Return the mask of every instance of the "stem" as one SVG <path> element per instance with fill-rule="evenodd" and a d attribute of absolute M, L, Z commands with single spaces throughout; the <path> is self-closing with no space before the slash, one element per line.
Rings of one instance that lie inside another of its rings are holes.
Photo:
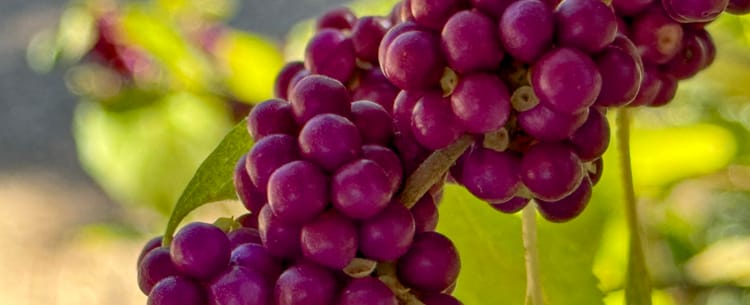
<path fill-rule="evenodd" d="M 468 148 L 473 142 L 473 138 L 468 135 L 463 135 L 457 141 L 450 145 L 434 152 L 407 178 L 404 189 L 398 198 L 407 208 L 411 208 L 422 196 L 427 193 L 432 186 L 439 182 L 444 175 L 456 161 Z"/>
<path fill-rule="evenodd" d="M 522 234 L 525 253 L 526 273 L 526 305 L 544 305 L 541 283 L 540 280 L 540 272 L 538 256 L 537 241 L 536 211 L 533 204 L 529 204 L 522 210 Z"/>
<path fill-rule="evenodd" d="M 622 108 L 617 111 L 617 138 L 620 160 L 621 172 L 625 203 L 625 210 L 628 228 L 630 233 L 629 241 L 630 245 L 626 285 L 625 290 L 626 295 L 625 300 L 625 304 L 651 304 L 651 289 L 650 280 L 647 269 L 645 265 L 645 260 L 641 238 L 641 232 L 636 203 L 630 154 L 630 114 L 628 108 Z"/>

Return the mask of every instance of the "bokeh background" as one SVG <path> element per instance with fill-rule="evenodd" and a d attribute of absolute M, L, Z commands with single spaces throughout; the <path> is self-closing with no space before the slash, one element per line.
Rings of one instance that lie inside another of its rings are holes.
<path fill-rule="evenodd" d="M 270 1 L 188 0 L 112 1 L 108 0 L 68 1 L 4 0 L 0 4 L 0 272 L 0 304 L 80 304 L 133 305 L 146 303 L 136 284 L 135 259 L 144 241 L 161 232 L 173 203 L 201 161 L 251 105 L 269 97 L 273 78 L 284 60 L 299 59 L 313 18 L 332 6 L 350 4 L 359 13 L 385 14 L 395 0 L 284 0 Z M 632 143 L 636 186 L 646 234 L 647 259 L 655 286 L 655 305 L 690 304 L 725 305 L 750 304 L 750 48 L 750 18 L 724 17 L 709 26 L 720 51 L 714 66 L 681 85 L 675 101 L 665 108 L 636 110 Z M 465 264 L 456 294 L 467 304 L 499 304 L 505 296 L 501 293 L 523 294 L 523 267 L 518 218 L 497 213 L 457 188 L 448 187 L 439 229 L 455 240 Z M 585 280 L 599 290 L 607 304 L 621 304 L 627 249 L 627 232 L 622 214 L 614 140 L 605 160 L 605 175 L 584 215 L 566 225 L 541 224 L 540 242 L 565 250 L 543 253 L 542 267 L 565 269 L 570 253 L 580 253 L 586 270 L 566 271 L 573 281 L 579 273 L 597 276 Z M 239 215 L 238 205 L 230 202 L 199 209 L 191 218 L 209 222 L 219 216 Z M 572 246 L 559 236 L 591 239 L 582 245 Z M 547 287 L 550 295 L 568 293 L 567 286 Z"/>

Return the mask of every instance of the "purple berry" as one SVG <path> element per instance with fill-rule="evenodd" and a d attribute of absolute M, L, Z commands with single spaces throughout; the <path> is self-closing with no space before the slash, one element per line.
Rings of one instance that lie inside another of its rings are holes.
<path fill-rule="evenodd" d="M 312 163 L 307 161 L 295 161 L 278 168 L 271 176 L 268 185 L 268 193 L 269 205 L 275 215 L 282 221 L 287 223 L 302 224 L 314 218 L 319 214 L 324 211 L 329 201 L 329 195 L 328 191 L 329 183 L 329 179 L 322 170 Z"/>
<path fill-rule="evenodd" d="M 270 253 L 277 257 L 288 258 L 295 258 L 301 256 L 300 243 L 301 226 L 294 224 L 289 224 L 281 221 L 272 211 L 269 205 L 265 205 L 260 211 L 258 219 L 258 227 L 263 245 L 267 248 Z"/>
<path fill-rule="evenodd" d="M 421 25 L 439 31 L 450 17 L 455 13 L 467 6 L 467 1 L 463 0 L 411 0 L 411 12 L 416 22 Z"/>
<path fill-rule="evenodd" d="M 393 133 L 393 125 L 391 115 L 380 105 L 370 101 L 361 100 L 363 101 L 357 101 L 351 104 L 352 122 L 357 126 L 363 143 L 366 144 L 377 144 L 386 146 L 390 144 Z"/>
<path fill-rule="evenodd" d="M 238 196 L 245 208 L 253 213 L 257 213 L 260 209 L 267 201 L 265 193 L 265 189 L 259 190 L 252 181 L 246 168 L 246 159 L 247 155 L 243 155 L 235 166 L 233 181 Z"/>
<path fill-rule="evenodd" d="M 359 234 L 359 249 L 365 257 L 379 261 L 391 261 L 397 259 L 409 250 L 415 234 L 415 221 L 409 210 L 401 202 L 394 201 L 385 209 L 380 213 L 370 219 L 364 220 L 361 224 Z"/>
<path fill-rule="evenodd" d="M 297 141 L 294 137 L 284 134 L 276 134 L 265 137 L 256 143 L 249 152 L 246 159 L 245 167 L 250 176 L 255 186 L 260 190 L 266 190 L 270 177 L 279 167 L 296 160 L 300 159 L 297 147 Z"/>
<path fill-rule="evenodd" d="M 531 82 L 535 93 L 541 102 L 551 109 L 557 112 L 571 115 L 580 113 L 593 104 L 600 92 L 602 82 L 602 78 L 595 64 L 590 57 L 582 52 L 571 48 L 559 48 L 549 52 L 533 65 L 531 72 Z"/>
<path fill-rule="evenodd" d="M 661 2 L 664 9 L 669 15 L 674 20 L 681 23 L 688 23 L 709 22 L 715 20 L 727 7 L 729 0 L 662 0 Z"/>
<path fill-rule="evenodd" d="M 278 74 L 274 84 L 274 93 L 275 97 L 280 99 L 287 100 L 291 81 L 294 76 L 301 71 L 305 69 L 304 62 L 300 61 L 293 61 L 286 64 Z"/>
<path fill-rule="evenodd" d="M 612 0 L 612 5 L 617 13 L 618 15 L 627 16 L 635 16 L 647 9 L 655 0 Z"/>
<path fill-rule="evenodd" d="M 160 248 L 157 244 L 157 248 L 153 249 L 144 256 L 138 266 L 138 284 L 140 289 L 144 294 L 149 295 L 155 285 L 161 280 L 170 276 L 181 275 L 172 261 L 169 250 L 165 248 Z"/>
<path fill-rule="evenodd" d="M 523 209 L 530 201 L 530 199 L 521 197 L 514 197 L 506 201 L 498 202 L 490 202 L 490 206 L 496 210 L 501 212 L 510 214 L 515 213 Z"/>
<path fill-rule="evenodd" d="M 375 278 L 369 277 L 352 279 L 344 288 L 339 297 L 337 305 L 398 305 L 399 303 L 396 297 L 390 289 L 382 282 Z"/>
<path fill-rule="evenodd" d="M 750 0 L 729 0 L 726 10 L 729 13 L 739 15 L 744 15 L 750 13 Z"/>
<path fill-rule="evenodd" d="M 602 76 L 602 89 L 596 101 L 596 105 L 603 106 L 622 106 L 631 102 L 637 95 L 643 76 L 643 67 L 640 61 L 626 50 L 617 46 L 609 45 L 595 58 L 598 69 Z"/>
<path fill-rule="evenodd" d="M 258 244 L 243 244 L 233 250 L 231 254 L 230 261 L 230 265 L 240 266 L 254 270 L 262 275 L 273 282 L 282 272 L 282 268 L 281 261 L 275 257 L 264 247 Z"/>
<path fill-rule="evenodd" d="M 372 160 L 382 167 L 386 174 L 386 175 L 390 182 L 390 189 L 391 193 L 395 193 L 400 186 L 403 178 L 403 168 L 400 159 L 393 150 L 379 145 L 364 145 L 362 148 L 362 157 L 365 159 Z"/>
<path fill-rule="evenodd" d="M 352 30 L 351 38 L 356 56 L 364 61 L 373 62 L 377 62 L 378 58 L 378 50 L 380 42 L 385 34 L 391 26 L 391 22 L 383 17 L 367 16 L 359 19 Z"/>
<path fill-rule="evenodd" d="M 686 31 L 683 37 L 682 50 L 670 61 L 662 69 L 679 80 L 690 78 L 697 74 L 701 70 L 707 66 L 706 63 L 708 61 L 709 51 L 709 47 L 703 39 L 704 36 L 695 35 L 692 31 Z"/>
<path fill-rule="evenodd" d="M 347 7 L 338 7 L 329 10 L 317 19 L 316 26 L 316 30 L 329 29 L 346 30 L 351 28 L 356 23 L 357 19 L 356 15 Z"/>
<path fill-rule="evenodd" d="M 361 154 L 361 148 L 362 142 L 359 131 L 355 125 L 345 117 L 333 114 L 323 114 L 312 118 L 304 125 L 300 133 L 298 141 L 302 156 L 317 163 L 324 169 L 330 172 L 335 170 L 340 166 L 353 160 Z"/>
<path fill-rule="evenodd" d="M 578 48 L 589 53 L 595 53 L 600 51 L 614 40 L 617 29 L 617 22 L 616 17 L 612 8 L 600 0 L 567 0 L 562 2 L 555 10 L 555 18 L 557 26 L 557 38 L 558 42 L 561 46 Z"/>
<path fill-rule="evenodd" d="M 497 76 L 490 74 L 479 73 L 477 74 L 464 75 L 459 82 L 450 98 L 452 111 L 458 119 L 465 130 L 472 133 L 485 133 L 498 130 L 507 122 L 511 112 L 510 96 L 506 87 L 502 80 Z"/>
<path fill-rule="evenodd" d="M 249 133 L 256 142 L 267 136 L 274 134 L 280 134 L 295 135 L 298 129 L 294 121 L 292 113 L 291 104 L 283 100 L 275 99 L 271 99 L 254 106 L 248 117 L 247 123 Z"/>
<path fill-rule="evenodd" d="M 162 241 L 162 236 L 158 236 L 149 240 L 143 247 L 137 259 L 137 262 L 136 266 L 139 266 L 146 255 L 153 250 L 158 248 L 161 247 Z"/>
<path fill-rule="evenodd" d="M 313 38 L 309 41 L 305 50 L 305 67 L 313 73 L 327 76 L 335 79 L 343 83 L 348 81 L 352 76 L 356 66 L 356 57 L 353 44 L 351 40 L 339 30 L 331 29 L 324 29 L 316 33 Z"/>
<path fill-rule="evenodd" d="M 440 292 L 451 286 L 456 281 L 460 268 L 460 259 L 457 250 L 451 241 L 441 234 L 434 232 L 423 232 L 415 236 L 412 246 L 407 253 L 400 258 L 397 264 L 398 276 L 402 283 L 411 288 L 426 292 Z"/>
<path fill-rule="evenodd" d="M 402 89 L 422 89 L 431 87 L 437 85 L 443 73 L 445 62 L 440 47 L 439 37 L 432 33 L 425 31 L 413 30 L 398 35 L 386 48 L 384 57 L 381 62 L 381 67 L 385 75 L 393 84 Z"/>
<path fill-rule="evenodd" d="M 552 110 L 540 103 L 532 109 L 518 113 L 518 120 L 519 124 L 524 131 L 530 135 L 540 140 L 547 141 L 560 141 L 568 138 L 573 135 L 576 130 L 585 123 L 588 116 L 588 108 L 582 112 L 577 114 L 571 115 L 559 113 Z"/>
<path fill-rule="evenodd" d="M 536 198 L 549 201 L 559 200 L 573 192 L 579 185 L 584 175 L 580 160 L 572 148 L 565 144 L 553 142 L 541 142 L 531 147 L 522 158 L 521 165 L 521 178 L 526 187 L 534 194 Z"/>
<path fill-rule="evenodd" d="M 628 106 L 639 106 L 650 105 L 654 101 L 661 90 L 662 85 L 661 74 L 655 66 L 649 65 L 644 65 L 644 71 L 643 78 L 638 93 L 635 98 Z"/>
<path fill-rule="evenodd" d="M 498 20 L 506 10 L 506 8 L 517 0 L 471 0 L 471 4 L 474 8 L 479 10 L 488 15 Z"/>
<path fill-rule="evenodd" d="M 214 305 L 231 305 L 244 304 L 271 305 L 271 285 L 269 280 L 262 274 L 254 269 L 246 268 L 242 266 L 232 266 L 223 273 L 212 280 L 207 286 L 208 294 L 209 304 Z"/>
<path fill-rule="evenodd" d="M 441 35 L 442 49 L 445 55 L 448 65 L 457 72 L 462 73 L 486 70 L 493 70 L 499 65 L 503 57 L 503 53 L 496 26 L 494 21 L 490 18 L 478 12 L 466 10 L 455 14 L 449 19 L 443 28 Z"/>
<path fill-rule="evenodd" d="M 360 76 L 359 85 L 352 94 L 352 101 L 366 100 L 374 102 L 381 106 L 390 114 L 392 112 L 394 101 L 400 90 L 395 86 L 385 77 L 380 69 L 376 67 L 365 72 Z"/>
<path fill-rule="evenodd" d="M 302 125 L 313 117 L 320 114 L 329 113 L 337 114 L 346 117 L 350 115 L 350 99 L 349 94 L 345 86 L 340 82 L 332 78 L 321 75 L 309 75 L 299 80 L 292 89 L 289 96 L 294 117 L 297 123 Z"/>
<path fill-rule="evenodd" d="M 460 178 L 461 183 L 473 194 L 477 197 L 484 200 L 492 202 L 499 202 L 506 201 L 512 198 L 521 186 L 521 182 L 519 174 L 521 159 L 510 151 L 500 152 L 480 147 L 472 150 L 463 162 Z"/>
<path fill-rule="evenodd" d="M 392 189 L 391 182 L 383 168 L 375 162 L 367 159 L 359 159 L 343 166 L 336 171 L 332 177 L 331 190 L 331 197 L 334 207 L 346 216 L 356 219 L 367 219 L 377 214 L 387 206 L 392 194 Z"/>
<path fill-rule="evenodd" d="M 180 229 L 175 236 L 170 247 L 170 254 L 173 261 L 178 270 L 185 274 L 198 279 L 207 279 L 220 272 L 227 265 L 231 250 L 231 246 L 228 238 L 222 230 L 215 226 L 207 223 L 193 222 Z"/>
<path fill-rule="evenodd" d="M 680 50 L 682 46 L 683 34 L 683 30 L 681 25 L 668 17 L 660 10 L 653 9 L 642 14 L 635 18 L 631 25 L 631 37 L 638 49 L 644 61 L 649 63 L 662 64 L 666 63 L 674 57 Z"/>
<path fill-rule="evenodd" d="M 592 184 L 589 178 L 585 177 L 575 191 L 561 199 L 554 201 L 550 201 L 538 200 L 537 205 L 541 215 L 546 219 L 553 222 L 566 222 L 581 214 L 587 205 L 590 199 L 592 190 Z"/>
<path fill-rule="evenodd" d="M 577 154 L 582 161 L 590 161 L 601 157 L 608 147 L 610 140 L 610 128 L 606 116 L 600 111 L 596 109 L 592 109 L 589 113 L 588 120 L 571 136 L 570 140 Z"/>
<path fill-rule="evenodd" d="M 337 286 L 336 279 L 332 273 L 325 269 L 309 263 L 303 263 L 291 267 L 282 273 L 276 282 L 274 293 L 275 305 L 328 305 L 333 304 L 336 296 Z"/>
<path fill-rule="evenodd" d="M 452 110 L 450 100 L 441 96 L 440 92 L 428 92 L 417 103 L 412 112 L 412 131 L 415 138 L 421 145 L 434 150 L 442 148 L 456 141 L 463 133 L 460 121 L 455 115 Z"/>
<path fill-rule="evenodd" d="M 301 247 L 303 254 L 306 259 L 326 267 L 334 269 L 341 269 L 347 266 L 356 255 L 358 243 L 357 230 L 356 224 L 348 218 L 338 213 L 334 210 L 330 210 L 303 226 L 301 233 Z"/>
<path fill-rule="evenodd" d="M 459 300 L 452 296 L 448 294 L 444 294 L 431 294 L 426 296 L 422 298 L 422 302 L 426 305 L 464 305 Z"/>
<path fill-rule="evenodd" d="M 198 284 L 187 278 L 179 276 L 170 276 L 158 282 L 148 296 L 147 305 L 202 305 L 206 304 L 204 292 Z"/>
<path fill-rule="evenodd" d="M 515 58 L 526 63 L 533 63 L 552 46 L 555 29 L 553 11 L 549 6 L 542 2 L 537 0 L 522 0 L 513 2 L 502 15 L 499 24 L 499 30 L 500 38 L 505 50 Z M 494 0 L 497 1 L 508 1 L 506 0 Z"/>
<path fill-rule="evenodd" d="M 232 249 L 234 249 L 243 244 L 251 243 L 256 244 L 262 244 L 262 240 L 259 233 L 258 229 L 254 228 L 241 227 L 234 230 L 228 233 L 227 236 L 230 241 L 230 245 Z"/>
<path fill-rule="evenodd" d="M 415 233 L 434 231 L 437 225 L 439 217 L 437 205 L 435 203 L 433 197 L 428 194 L 422 197 L 410 210 L 415 221 Z"/>

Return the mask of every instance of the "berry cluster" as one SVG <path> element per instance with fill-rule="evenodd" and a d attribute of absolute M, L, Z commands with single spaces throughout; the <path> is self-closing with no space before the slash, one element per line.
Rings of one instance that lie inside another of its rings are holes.
<path fill-rule="evenodd" d="M 389 17 L 356 17 L 348 8 L 332 9 L 318 20 L 316 33 L 307 45 L 304 62 L 290 62 L 278 75 L 275 86 L 276 98 L 257 105 L 248 116 L 248 130 L 256 145 L 236 164 L 234 180 L 238 196 L 249 211 L 226 230 L 205 223 L 191 223 L 179 230 L 169 248 L 161 248 L 158 237 L 147 244 L 139 260 L 139 283 L 150 305 L 255 304 L 261 305 L 400 304 L 452 305 L 462 304 L 451 296 L 460 268 L 459 256 L 451 240 L 434 231 L 438 216 L 437 208 L 443 181 L 457 182 L 501 212 L 517 212 L 534 199 L 541 214 L 550 221 L 567 221 L 581 214 L 603 169 L 601 158 L 609 143 L 610 129 L 605 114 L 609 106 L 662 106 L 672 99 L 678 80 L 689 78 L 709 65 L 715 56 L 713 41 L 703 27 L 725 9 L 739 14 L 750 10 L 750 1 L 704 0 L 614 0 L 610 6 L 599 0 L 405 0 L 396 5 Z M 449 146 L 468 134 L 473 143 L 431 189 L 415 203 L 398 201 L 408 178 L 435 151 Z"/>

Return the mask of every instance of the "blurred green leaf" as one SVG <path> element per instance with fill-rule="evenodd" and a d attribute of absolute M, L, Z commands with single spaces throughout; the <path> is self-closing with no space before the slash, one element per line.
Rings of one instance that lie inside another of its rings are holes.
<path fill-rule="evenodd" d="M 216 55 L 226 73 L 226 78 L 227 85 L 234 96 L 247 103 L 256 103 L 272 97 L 275 80 L 275 76 L 285 63 L 277 47 L 261 37 L 247 33 L 236 31 L 228 31 L 218 43 Z"/>
<path fill-rule="evenodd" d="M 185 89 L 193 91 L 209 91 L 215 81 L 213 70 L 204 56 L 192 47 L 190 42 L 186 40 L 172 23 L 171 25 L 169 16 L 154 9 L 150 9 L 144 5 L 138 5 L 132 4 L 122 14 L 122 24 L 127 40 L 133 44 L 145 50 L 159 62 L 168 71 L 174 86 L 179 89 Z"/>
<path fill-rule="evenodd" d="M 110 195 L 122 203 L 143 205 L 167 215 L 196 168 L 231 126 L 225 106 L 222 101 L 210 97 L 177 92 L 167 96 L 154 97 L 146 106 L 114 111 L 99 103 L 86 102 L 79 103 L 74 117 L 74 131 L 80 160 L 84 168 Z M 148 98 L 149 95 L 134 95 L 126 95 L 130 98 Z"/>
<path fill-rule="evenodd" d="M 656 187 L 665 185 L 683 179 L 714 172 L 727 166 L 735 156 L 737 147 L 736 141 L 732 133 L 719 126 L 707 124 L 697 124 L 688 126 L 659 129 L 633 129 L 631 149 L 634 179 L 636 186 Z"/>
<path fill-rule="evenodd" d="M 252 140 L 247 131 L 247 123 L 245 119 L 234 127 L 200 166 L 180 197 L 170 216 L 164 236 L 164 245 L 169 245 L 176 229 L 184 217 L 197 208 L 212 202 L 236 198 L 236 194 L 233 182 L 233 173 L 236 163 L 252 146 Z"/>
<path fill-rule="evenodd" d="M 438 229 L 453 240 L 461 253 L 462 271 L 454 294 L 466 304 L 523 304 L 525 295 L 525 270 L 521 232 L 521 222 L 518 217 L 503 214 L 492 209 L 485 203 L 472 196 L 463 188 L 449 184 L 445 189 L 445 198 L 440 210 L 441 219 Z M 603 293 L 597 288 L 598 282 L 592 271 L 594 257 L 600 241 L 603 222 L 606 209 L 594 206 L 588 208 L 581 216 L 570 222 L 562 224 L 550 223 L 540 220 L 538 236 L 542 285 L 547 305 L 591 305 L 602 304 Z"/>

